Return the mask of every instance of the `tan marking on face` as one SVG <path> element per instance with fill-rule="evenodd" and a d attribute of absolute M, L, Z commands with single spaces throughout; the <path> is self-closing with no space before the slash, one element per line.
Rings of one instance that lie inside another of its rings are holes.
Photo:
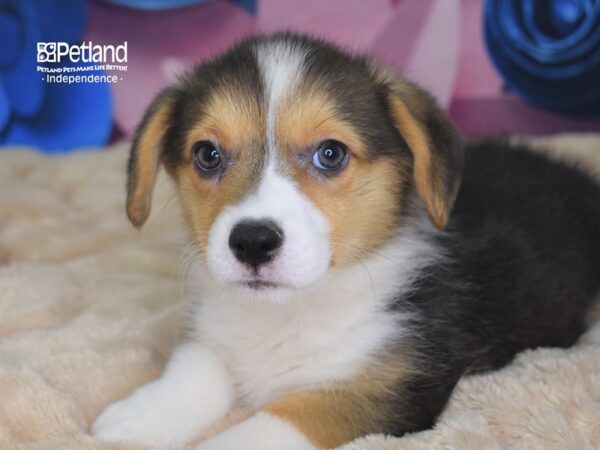
<path fill-rule="evenodd" d="M 293 425 L 307 437 L 316 447 L 324 449 L 336 448 L 352 440 L 370 433 L 381 431 L 391 421 L 397 420 L 391 406 L 402 399 L 398 394 L 398 385 L 411 374 L 408 364 L 399 359 L 361 373 L 352 380 L 342 381 L 329 389 L 293 392 L 286 395 L 267 406 L 266 412 L 282 419 Z"/>
<path fill-rule="evenodd" d="M 332 266 L 340 266 L 355 263 L 363 256 L 390 236 L 397 222 L 401 191 L 401 179 L 396 162 L 389 158 L 383 158 L 374 162 L 350 160 L 345 170 L 333 179 L 327 180 L 317 180 L 310 176 L 303 175 L 300 182 L 303 190 L 310 199 L 322 210 L 331 226 Z"/>
<path fill-rule="evenodd" d="M 392 157 L 382 157 L 373 161 L 367 160 L 368 150 L 359 133 L 348 123 L 343 121 L 335 110 L 334 104 L 324 93 L 305 91 L 281 105 L 277 120 L 277 138 L 280 150 L 280 158 L 284 159 L 292 175 L 304 193 L 325 215 L 331 227 L 332 265 L 339 266 L 356 263 L 358 258 L 388 238 L 396 225 L 401 202 L 402 188 L 407 177 Z M 351 155 L 347 165 L 340 173 L 332 177 L 316 176 L 314 170 L 310 169 L 310 156 L 300 168 L 297 154 L 315 149 L 318 143 L 328 139 L 334 139 L 346 145 Z"/>
<path fill-rule="evenodd" d="M 164 133 L 171 119 L 172 101 L 167 99 L 157 110 L 145 126 L 140 135 L 135 154 L 135 161 L 128 185 L 127 202 L 127 214 L 133 226 L 140 227 L 145 223 L 150 213 L 153 187 L 155 183 L 161 154 L 161 144 Z"/>
<path fill-rule="evenodd" d="M 201 140 L 217 140 L 220 147 L 240 153 L 248 153 L 254 143 L 264 140 L 264 112 L 259 111 L 261 107 L 249 91 L 243 88 L 234 86 L 226 86 L 213 90 L 207 103 L 203 108 L 202 116 L 188 134 L 185 155 L 191 159 L 192 144 Z"/>
<path fill-rule="evenodd" d="M 264 160 L 264 116 L 250 93 L 239 89 L 228 87 L 214 92 L 197 123 L 187 135 L 183 165 L 177 169 L 176 178 L 185 218 L 191 230 L 193 237 L 203 251 L 206 245 L 209 231 L 214 221 L 224 207 L 239 202 L 244 195 L 252 191 L 258 180 Z M 210 141 L 217 144 L 221 150 L 229 155 L 230 161 L 222 177 L 218 180 L 205 178 L 199 174 L 193 163 L 192 151 L 194 144 L 200 141 Z"/>
<path fill-rule="evenodd" d="M 292 97 L 286 97 L 279 106 L 276 121 L 276 134 L 280 152 L 287 158 L 292 157 L 293 153 L 303 151 L 325 139 L 333 139 L 343 142 L 361 157 L 366 157 L 366 150 L 359 135 L 351 125 L 341 120 L 338 112 L 332 99 L 325 94 L 309 88 L 304 88 Z"/>

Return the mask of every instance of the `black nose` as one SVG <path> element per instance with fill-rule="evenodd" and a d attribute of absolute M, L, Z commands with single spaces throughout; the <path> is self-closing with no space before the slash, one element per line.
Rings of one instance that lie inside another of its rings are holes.
<path fill-rule="evenodd" d="M 229 239 L 229 246 L 238 260 L 256 269 L 260 265 L 269 261 L 274 257 L 283 242 L 283 231 L 273 223 L 269 221 L 248 221 L 239 223 L 232 229 Z"/>

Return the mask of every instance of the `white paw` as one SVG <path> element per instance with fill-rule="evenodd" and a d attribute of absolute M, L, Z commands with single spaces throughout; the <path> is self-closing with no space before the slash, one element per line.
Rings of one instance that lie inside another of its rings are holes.
<path fill-rule="evenodd" d="M 160 381 L 156 381 L 136 390 L 131 396 L 108 406 L 95 421 L 92 428 L 92 434 L 101 440 L 114 441 L 128 441 L 153 446 L 165 447 L 170 446 L 181 446 L 193 438 L 201 431 L 195 423 L 199 418 L 187 415 L 189 406 L 184 404 L 173 403 L 165 389 L 161 389 Z"/>
<path fill-rule="evenodd" d="M 97 437 L 104 440 L 130 441 L 151 446 L 182 446 L 197 436 L 209 425 L 226 414 L 233 402 L 233 389 L 226 370 L 220 361 L 212 352 L 192 343 L 182 345 L 174 352 L 161 378 L 136 390 L 132 395 L 109 406 L 97 419 L 92 428 L 92 433 Z"/>
<path fill-rule="evenodd" d="M 259 413 L 253 417 L 231 428 L 200 445 L 196 450 L 300 450 L 317 450 L 304 435 L 291 425 L 277 418 L 265 413 Z"/>

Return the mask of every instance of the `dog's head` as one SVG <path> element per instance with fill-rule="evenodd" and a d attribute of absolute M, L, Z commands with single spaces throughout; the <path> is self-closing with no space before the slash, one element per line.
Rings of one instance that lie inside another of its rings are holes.
<path fill-rule="evenodd" d="M 304 37 L 284 34 L 246 40 L 221 56 L 202 65 L 155 99 L 139 128 L 130 155 L 127 210 L 131 223 L 140 227 L 149 216 L 152 190 L 159 165 L 162 161 L 177 186 L 186 220 L 210 274 L 217 280 L 256 293 L 302 289 L 318 281 L 332 268 L 353 264 L 400 230 L 404 206 L 411 191 L 417 193 L 435 227 L 444 229 L 458 189 L 463 159 L 459 136 L 429 94 L 368 58 L 348 55 L 330 45 Z"/>

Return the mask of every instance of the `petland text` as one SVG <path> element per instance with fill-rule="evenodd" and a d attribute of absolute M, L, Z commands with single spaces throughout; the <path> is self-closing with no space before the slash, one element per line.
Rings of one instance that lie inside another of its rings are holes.
<path fill-rule="evenodd" d="M 82 62 L 87 63 L 91 62 L 98 63 L 127 63 L 127 40 L 120 45 L 104 45 L 94 44 L 90 41 L 78 45 L 74 45 L 63 42 L 37 42 L 37 63 L 60 63 L 66 56 L 72 63 Z"/>

